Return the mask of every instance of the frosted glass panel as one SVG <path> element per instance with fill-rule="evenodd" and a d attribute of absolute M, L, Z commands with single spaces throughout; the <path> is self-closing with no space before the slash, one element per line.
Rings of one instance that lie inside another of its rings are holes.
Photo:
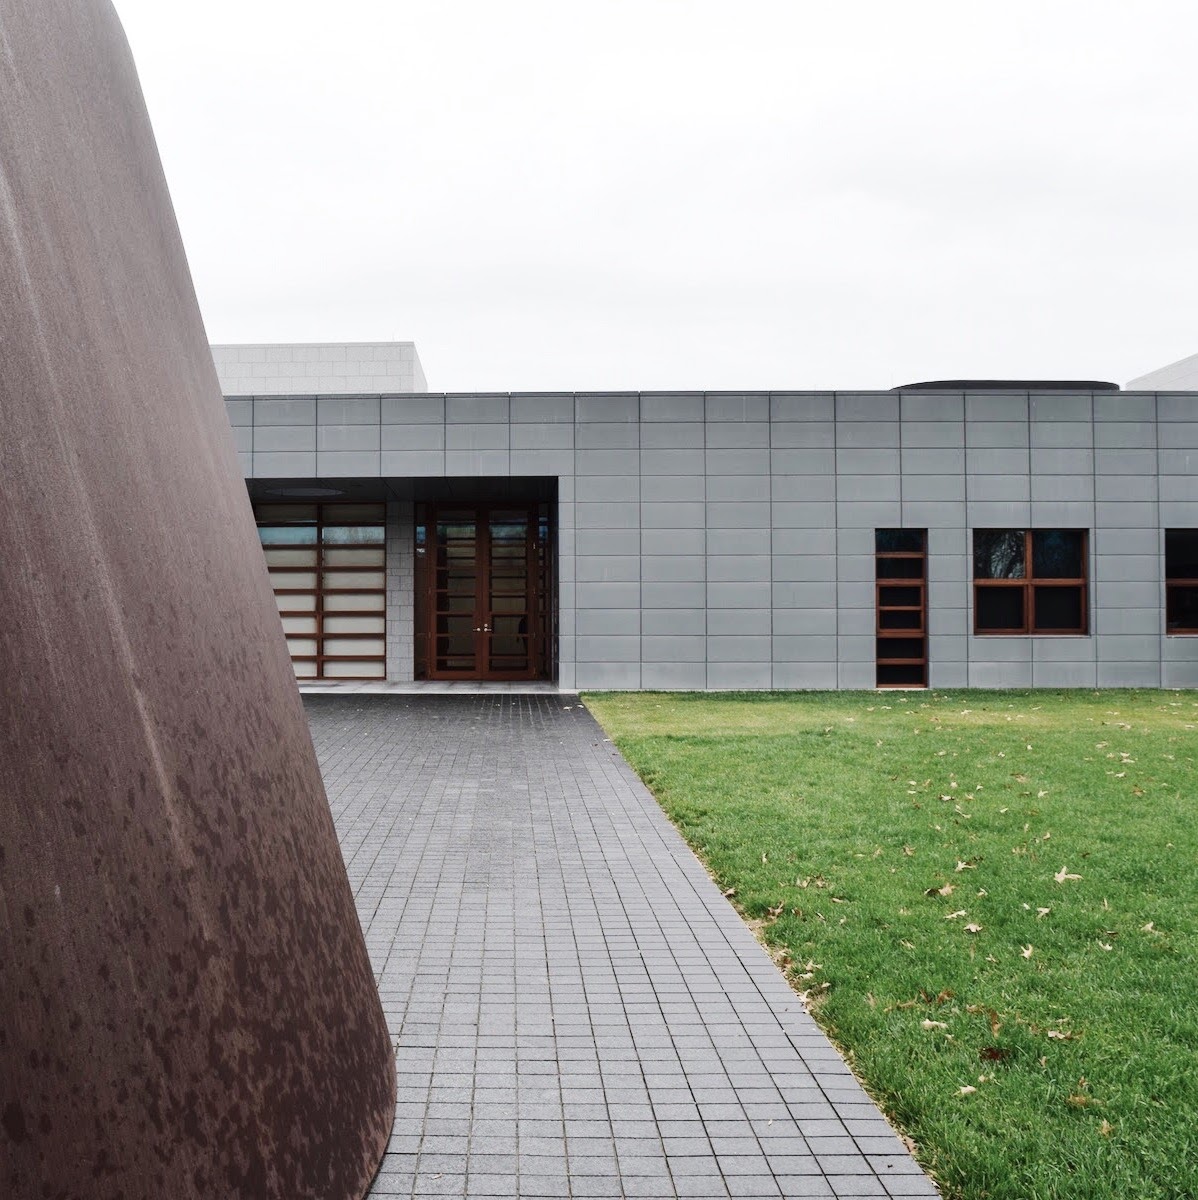
<path fill-rule="evenodd" d="M 315 635 L 317 631 L 316 626 L 316 617 L 284 617 L 282 621 L 284 632 L 290 635 Z"/>
<path fill-rule="evenodd" d="M 270 575 L 272 585 L 276 590 L 299 589 L 315 589 L 317 580 L 316 573 L 312 571 L 283 571 L 271 570 Z"/>
<path fill-rule="evenodd" d="M 322 541 L 327 544 L 358 545 L 368 544 L 382 546 L 385 540 L 385 529 L 381 526 L 356 525 L 350 526 L 335 526 L 325 525 L 322 530 Z"/>
<path fill-rule="evenodd" d="M 316 564 L 316 549 L 269 547 L 264 550 L 266 561 L 270 566 L 303 566 L 315 568 Z"/>
<path fill-rule="evenodd" d="M 383 571 L 347 571 L 323 572 L 323 583 L 325 588 L 335 590 L 358 589 L 382 589 L 385 584 L 385 576 Z"/>
<path fill-rule="evenodd" d="M 317 530 L 315 525 L 299 525 L 295 526 L 281 526 L 259 527 L 260 542 L 265 546 L 290 546 L 315 545 L 317 538 Z"/>
<path fill-rule="evenodd" d="M 316 599 L 314 594 L 287 595 L 281 595 L 275 594 L 276 606 L 281 611 L 299 611 L 304 612 L 316 610 Z"/>
<path fill-rule="evenodd" d="M 326 615 L 324 622 L 324 630 L 326 634 L 364 633 L 383 634 L 385 630 L 385 623 L 383 615 L 347 616 L 332 616 Z"/>
<path fill-rule="evenodd" d="M 325 547 L 323 557 L 325 566 L 383 567 L 385 559 L 385 552 L 383 547 L 363 547 L 359 548 L 343 547 Z"/>
<path fill-rule="evenodd" d="M 317 643 L 315 638 L 288 637 L 287 642 L 290 653 L 294 656 L 314 656 L 317 652 Z"/>
<path fill-rule="evenodd" d="M 326 613 L 337 612 L 371 612 L 380 613 L 384 611 L 386 597 L 381 594 L 367 594 L 348 592 L 342 593 L 330 592 L 325 594 L 323 605 Z"/>
<path fill-rule="evenodd" d="M 385 652 L 385 646 L 383 638 L 342 638 L 326 636 L 324 640 L 324 654 L 332 656 L 360 656 L 364 657 L 383 656 Z"/>
<path fill-rule="evenodd" d="M 316 678 L 316 662 L 292 662 L 294 673 L 297 678 Z"/>
<path fill-rule="evenodd" d="M 324 667 L 324 678 L 385 678 L 385 662 L 325 662 Z"/>

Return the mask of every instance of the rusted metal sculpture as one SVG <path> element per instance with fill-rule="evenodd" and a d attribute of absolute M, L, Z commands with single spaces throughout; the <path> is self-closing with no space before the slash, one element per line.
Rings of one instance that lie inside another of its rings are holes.
<path fill-rule="evenodd" d="M 0 5 L 0 831 L 0 1197 L 354 1199 L 367 1191 L 394 1117 L 394 1058 L 264 566 L 154 140 L 124 36 L 108 0 L 4 0 Z"/>

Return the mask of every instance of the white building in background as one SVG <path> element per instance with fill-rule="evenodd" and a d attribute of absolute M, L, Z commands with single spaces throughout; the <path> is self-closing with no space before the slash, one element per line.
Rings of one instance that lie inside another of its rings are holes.
<path fill-rule="evenodd" d="M 1198 391 L 1198 353 L 1158 369 L 1128 382 L 1126 388 L 1130 391 Z"/>
<path fill-rule="evenodd" d="M 420 393 L 427 391 L 427 382 L 413 342 L 384 342 L 238 345 L 219 344 L 210 347 L 224 396 L 342 395 Z"/>

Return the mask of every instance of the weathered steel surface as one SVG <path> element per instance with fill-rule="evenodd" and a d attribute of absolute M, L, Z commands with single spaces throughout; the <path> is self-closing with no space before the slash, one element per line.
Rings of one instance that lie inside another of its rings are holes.
<path fill-rule="evenodd" d="M 196 301 L 131 58 L 108 0 L 0 0 L 0 912 L 0 1194 L 8 1200 L 49 1197 L 358 1198 L 373 1176 L 395 1114 L 392 1051 L 262 560 Z"/>

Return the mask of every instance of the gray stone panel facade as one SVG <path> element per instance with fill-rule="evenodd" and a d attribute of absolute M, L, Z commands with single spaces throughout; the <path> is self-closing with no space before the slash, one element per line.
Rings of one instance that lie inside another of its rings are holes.
<path fill-rule="evenodd" d="M 547 476 L 558 481 L 559 683 L 568 688 L 869 688 L 874 686 L 874 529 L 885 527 L 927 528 L 930 684 L 934 687 L 1198 686 L 1198 638 L 1164 635 L 1164 528 L 1198 527 L 1198 393 L 978 393 L 639 393 L 229 397 L 227 404 L 247 478 L 294 481 L 381 480 L 397 498 L 389 509 L 388 677 L 410 677 L 412 636 L 411 503 L 425 480 Z M 974 636 L 971 536 L 977 528 L 1067 528 L 1088 530 L 1088 634 L 1083 636 Z"/>

